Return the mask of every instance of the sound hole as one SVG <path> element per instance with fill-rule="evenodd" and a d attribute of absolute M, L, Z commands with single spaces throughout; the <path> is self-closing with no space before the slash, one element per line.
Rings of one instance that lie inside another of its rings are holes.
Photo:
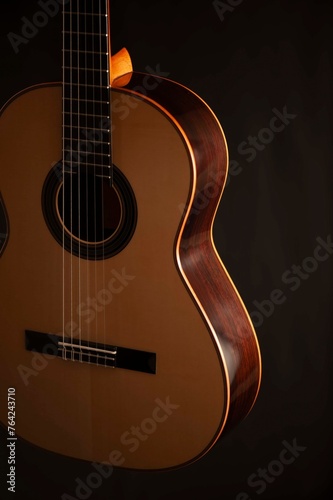
<path fill-rule="evenodd" d="M 108 180 L 91 174 L 83 175 L 75 175 L 65 174 L 64 179 L 59 191 L 58 200 L 58 210 L 61 218 L 68 232 L 80 240 L 91 243 L 102 242 L 111 237 L 117 230 L 121 224 L 122 210 L 120 198 L 114 186 L 111 187 Z"/>
<path fill-rule="evenodd" d="M 119 253 L 130 241 L 135 231 L 137 220 L 137 206 L 135 196 L 130 184 L 127 179 L 117 167 L 113 165 L 113 183 L 111 188 L 109 179 L 105 177 L 109 172 L 102 170 L 97 174 L 91 171 L 79 176 L 77 171 L 63 172 L 62 162 L 58 162 L 51 170 L 45 180 L 42 193 L 42 208 L 45 221 L 51 233 L 58 243 L 67 251 L 81 258 L 95 260 L 107 259 Z"/>

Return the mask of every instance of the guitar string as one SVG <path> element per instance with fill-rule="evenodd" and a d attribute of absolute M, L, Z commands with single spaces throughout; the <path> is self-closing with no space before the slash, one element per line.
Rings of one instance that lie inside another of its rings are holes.
<path fill-rule="evenodd" d="M 65 338 L 65 247 L 65 194 L 64 196 L 65 189 L 65 160 L 66 162 L 65 153 L 65 141 L 68 139 L 65 139 L 65 97 L 66 93 L 65 66 L 65 51 L 63 50 L 62 58 L 63 62 L 62 77 L 63 84 L 62 95 L 63 99 L 62 106 L 63 115 L 62 119 L 63 125 L 62 136 L 62 187 L 63 191 L 62 204 L 62 215 L 63 219 L 62 234 L 62 307 L 63 311 L 62 326 L 62 339 L 64 344 Z M 63 28 L 62 39 L 63 49 L 65 49 L 65 7 L 64 7 L 62 16 Z M 65 354 L 63 349 L 62 354 L 63 358 Z"/>
<path fill-rule="evenodd" d="M 109 155 L 110 153 L 109 166 L 110 185 L 114 190 L 113 180 L 114 180 L 113 157 L 113 135 L 112 130 L 113 132 L 112 121 L 112 84 L 111 86 L 112 78 L 112 74 L 111 51 L 111 35 L 110 10 L 110 1 L 106 0 L 106 7 L 108 10 L 107 27 L 106 25 L 108 35 L 107 54 L 107 61 L 109 73 L 108 72 L 109 82 L 108 100 L 109 122 Z"/>
<path fill-rule="evenodd" d="M 90 279 L 90 267 L 88 263 L 89 247 L 89 208 L 90 210 L 89 201 L 89 176 L 88 167 L 86 164 L 85 173 L 85 183 L 86 217 L 86 254 L 87 252 L 86 261 L 86 285 L 87 299 L 90 300 L 89 293 L 91 280 Z M 91 135 L 88 136 L 88 78 L 88 59 L 87 55 L 90 48 L 88 44 L 88 36 L 87 34 L 89 31 L 87 24 L 87 15 L 88 11 L 87 4 L 86 0 L 85 0 L 84 4 L 85 12 L 85 27 L 84 34 L 85 42 L 85 53 L 84 51 L 85 65 L 84 63 L 85 70 L 85 120 L 86 140 L 90 139 Z M 87 332 L 86 339 L 89 346 L 90 340 L 90 323 L 88 323 L 87 328 Z M 87 143 L 87 150 L 86 159 L 88 152 L 89 147 Z M 89 353 L 88 361 L 90 361 L 90 355 Z"/>
<path fill-rule="evenodd" d="M 105 253 L 104 247 L 105 233 L 105 225 L 104 202 L 104 177 L 101 177 L 101 205 L 102 209 L 101 211 L 102 221 L 101 219 L 102 227 L 102 274 L 103 290 L 105 290 L 105 259 L 104 261 Z M 100 83 L 101 89 L 103 88 L 103 84 L 104 70 L 102 58 L 102 39 L 103 35 L 102 24 L 102 10 L 101 1 L 99 1 L 99 65 Z M 104 351 L 106 348 L 106 308 L 104 304 L 103 311 L 103 343 Z M 105 95 L 103 95 L 100 101 L 100 105 L 99 105 L 101 109 L 99 114 L 103 116 L 105 112 L 105 100 L 104 102 Z M 104 175 L 104 164 L 105 160 L 104 156 L 101 156 L 103 168 L 102 175 Z M 103 89 L 101 90 L 101 94 L 105 94 Z M 101 152 L 104 153 L 103 148 L 101 148 Z M 105 363 L 106 367 L 106 357 L 104 357 Z"/>
<path fill-rule="evenodd" d="M 84 100 L 84 87 L 86 80 L 86 75 L 83 79 L 83 89 L 81 92 L 81 67 L 80 54 L 81 50 L 80 37 L 79 33 L 81 32 L 80 25 L 80 19 L 81 15 L 80 6 L 80 2 L 77 0 L 77 8 L 75 9 L 77 13 L 77 28 L 76 63 L 78 78 L 77 106 L 78 114 L 77 146 L 78 154 L 78 213 L 79 243 L 78 247 L 79 249 L 78 264 L 79 268 L 78 287 L 79 291 L 78 302 L 79 339 L 80 353 L 79 359 L 82 363 L 82 316 L 80 312 L 81 311 L 82 297 L 82 268 L 85 264 L 82 263 L 81 252 L 81 247 L 84 236 L 81 231 L 83 227 L 83 212 L 81 215 L 81 210 L 82 196 L 84 198 L 84 193 L 82 193 L 82 175 L 86 169 L 84 159 L 84 154 L 82 151 L 82 146 L 81 137 L 82 129 L 81 125 L 84 125 L 86 120 L 84 113 L 82 113 L 81 96 Z"/>
<path fill-rule="evenodd" d="M 94 135 L 93 160 L 93 204 L 94 216 L 93 218 L 94 234 L 94 296 L 97 305 L 98 291 L 97 257 L 97 201 L 96 172 L 96 156 L 95 152 L 96 142 L 96 134 Z M 93 97 L 93 120 L 94 128 L 96 128 L 96 103 L 99 99 L 98 98 L 98 90 L 97 83 L 95 80 L 95 71 L 92 71 Z M 95 45 L 95 37 L 93 36 L 91 37 L 92 43 L 92 55 L 93 61 L 92 68 L 96 68 L 95 53 L 96 48 Z M 95 327 L 94 340 L 97 341 L 98 335 L 98 310 L 96 310 L 95 319 Z M 91 33 L 94 33 L 93 25 L 93 20 L 94 16 L 92 14 L 91 19 L 92 26 Z M 93 6 L 91 8 L 93 13 L 95 13 Z"/>
<path fill-rule="evenodd" d="M 65 52 L 63 52 L 63 97 L 65 97 L 65 84 L 69 92 L 69 132 L 70 154 L 65 156 L 66 147 L 65 140 L 67 140 L 64 127 L 65 121 L 65 99 L 63 99 L 63 163 L 62 167 L 63 183 L 63 195 L 62 202 L 63 217 L 65 221 L 67 183 L 65 173 L 65 160 L 69 159 L 69 188 L 70 194 L 69 198 L 70 220 L 70 263 L 69 284 L 66 284 L 65 233 L 65 222 L 63 226 L 63 341 L 65 343 L 66 325 L 66 289 L 70 290 L 70 313 L 71 323 L 70 332 L 72 351 L 74 344 L 74 307 L 77 302 L 73 299 L 78 298 L 78 304 L 77 312 L 81 311 L 82 289 L 81 249 L 79 243 L 78 248 L 79 257 L 78 262 L 78 275 L 76 281 L 73 255 L 74 245 L 73 238 L 75 221 L 77 223 L 79 240 L 81 241 L 81 157 L 79 133 L 81 129 L 82 119 L 81 115 L 80 72 L 80 39 L 76 34 L 77 66 L 73 64 L 73 9 L 70 4 L 67 20 L 70 34 L 69 45 L 70 62 L 69 79 L 65 77 Z M 99 3 L 99 10 L 100 38 L 99 42 L 100 66 L 100 94 L 97 100 L 95 87 L 92 98 L 93 116 L 96 116 L 96 108 L 97 102 L 101 102 L 100 106 L 105 110 L 106 105 L 111 109 L 102 93 L 103 84 L 102 73 L 103 68 L 102 59 L 102 36 L 101 22 L 102 18 L 101 3 Z M 93 191 L 94 239 L 97 243 L 98 232 L 97 227 L 97 211 L 98 195 L 96 187 L 96 137 L 93 149 L 93 157 L 94 173 L 93 177 L 94 187 Z M 83 119 L 88 130 L 88 116 L 87 37 L 87 16 L 85 16 L 85 78 L 82 92 L 85 96 L 85 113 Z M 103 177 L 101 187 L 102 227 L 103 287 L 105 290 L 104 241 L 104 208 Z M 86 216 L 87 254 L 89 242 L 89 223 L 88 168 L 86 168 Z M 73 103 L 75 99 L 77 103 L 77 148 L 73 148 L 74 140 Z M 97 252 L 95 244 L 94 275 L 95 295 L 97 299 L 98 293 Z M 77 180 L 77 222 L 74 218 L 74 176 Z M 79 326 L 78 330 L 80 350 L 82 360 L 82 318 L 79 313 Z M 106 344 L 105 338 L 106 332 L 106 312 L 104 307 L 103 331 L 104 347 Z M 93 36 L 91 49 L 93 62 L 93 68 L 95 68 L 95 45 Z M 81 13 L 77 5 L 77 26 L 76 33 L 80 32 L 79 18 Z M 106 165 L 112 172 L 113 166 L 111 152 L 111 143 L 109 143 L 111 164 Z M 103 17 L 108 28 L 108 9 L 106 0 L 105 11 L 107 15 Z M 87 265 L 87 292 L 89 292 L 89 286 L 90 278 Z M 77 175 L 74 175 L 74 154 L 76 155 Z M 73 89 L 75 82 L 77 89 L 77 100 L 74 96 Z M 77 82 L 73 81 L 74 66 L 77 73 Z M 66 11 L 64 7 L 63 14 L 63 24 L 65 32 L 65 21 Z M 98 334 L 98 320 L 96 315 L 95 329 Z M 109 68 L 109 53 L 107 53 L 107 68 Z M 63 32 L 63 47 L 65 47 L 65 34 Z M 95 85 L 95 75 L 93 71 L 92 80 Z M 111 133 L 111 123 L 108 127 Z M 88 331 L 88 345 L 90 336 Z M 107 115 L 111 122 L 111 116 Z M 76 291 L 75 282 L 78 286 Z M 104 156 L 102 161 L 104 167 Z M 111 98 L 109 87 L 108 92 Z M 110 77 L 106 69 L 106 74 Z M 63 352 L 64 357 L 67 353 Z"/>
<path fill-rule="evenodd" d="M 79 240 L 78 249 L 78 305 L 79 308 L 82 301 L 81 278 L 81 161 L 82 157 L 81 152 L 80 141 L 79 139 L 76 144 L 77 168 L 78 199 L 77 203 L 78 207 L 78 236 Z M 79 57 L 80 49 L 80 38 L 78 34 L 77 37 L 76 51 L 77 83 L 77 99 L 76 103 L 77 111 L 77 134 L 78 140 L 81 128 L 81 107 L 80 102 L 81 98 L 80 89 L 80 61 Z M 81 344 L 82 327 L 81 314 L 78 318 L 79 328 L 78 332 L 79 336 L 79 348 L 80 350 L 79 361 L 82 361 L 82 342 Z M 77 33 L 80 33 L 80 2 L 77 0 Z"/>
<path fill-rule="evenodd" d="M 86 258 L 85 262 L 86 276 L 86 294 L 89 305 L 91 298 L 91 291 L 95 285 L 96 280 L 91 273 L 90 256 L 90 250 L 91 246 L 90 242 L 92 235 L 91 224 L 96 224 L 90 220 L 95 221 L 95 204 L 94 197 L 91 201 L 90 194 L 90 189 L 91 177 L 88 164 L 90 161 L 87 157 L 92 156 L 91 162 L 95 164 L 94 148 L 95 146 L 93 138 L 92 127 L 88 117 L 89 116 L 88 103 L 91 97 L 93 110 L 91 115 L 95 116 L 95 102 L 94 104 L 95 90 L 93 86 L 91 89 L 92 95 L 89 95 L 89 84 L 94 82 L 89 82 L 88 69 L 89 65 L 88 60 L 88 53 L 94 51 L 93 43 L 89 34 L 92 32 L 88 23 L 88 17 L 89 3 L 85 0 L 84 5 L 85 29 L 84 33 L 85 39 L 85 49 L 84 54 L 85 62 L 84 66 L 85 70 L 85 98 L 84 102 L 85 108 L 85 140 L 87 141 L 85 175 L 85 187 L 86 191 L 85 195 L 86 207 Z M 94 335 L 93 331 L 94 329 L 92 322 L 86 322 L 87 333 L 86 334 L 86 340 L 88 347 Z M 89 350 L 88 358 L 88 362 L 91 363 L 90 352 Z M 95 166 L 93 172 L 93 183 L 95 178 Z M 95 235 L 95 230 L 93 226 L 93 232 Z M 93 12 L 93 4 L 91 8 Z"/>
<path fill-rule="evenodd" d="M 66 282 L 67 278 L 67 273 L 65 270 L 65 277 L 64 281 L 65 291 L 65 310 L 64 308 L 65 321 L 63 335 L 65 343 L 65 334 L 67 334 L 67 326 L 66 317 L 68 308 L 67 301 L 67 293 L 69 293 L 69 313 L 70 321 L 69 326 L 71 342 L 72 345 L 73 331 L 72 325 L 73 281 L 73 241 L 72 237 L 73 225 L 73 207 L 72 203 L 73 175 L 73 161 L 72 157 L 73 141 L 73 101 L 72 97 L 73 85 L 73 77 L 71 69 L 67 72 L 66 85 L 70 95 L 69 104 L 69 137 L 65 140 L 69 142 L 69 155 L 65 154 L 64 150 L 65 161 L 69 163 L 69 176 L 66 180 L 66 175 L 63 176 L 63 193 L 64 207 L 63 216 L 64 230 L 66 223 L 66 204 L 67 182 L 69 182 L 69 215 L 70 237 L 70 244 L 69 271 L 68 275 L 69 279 L 69 283 Z M 70 2 L 69 9 L 69 13 L 67 19 L 67 23 L 69 20 L 69 37 L 70 69 L 72 66 L 72 52 L 73 48 L 72 31 L 72 7 Z M 65 359 L 67 359 L 66 352 L 64 349 Z M 65 268 L 66 266 L 66 258 L 65 260 Z"/>
<path fill-rule="evenodd" d="M 113 189 L 111 173 L 112 160 L 111 147 L 111 129 L 112 131 L 111 122 L 112 119 L 111 114 L 111 44 L 110 21 L 110 4 L 108 0 L 105 0 L 105 10 L 106 14 L 105 21 L 105 31 L 108 37 L 106 46 L 105 50 L 106 54 L 104 55 L 106 66 L 107 88 L 106 102 L 105 107 L 108 118 L 108 124 L 107 129 L 109 130 L 108 135 L 107 143 L 108 143 L 107 149 L 108 157 L 107 155 L 108 177 L 107 181 L 108 191 L 110 188 L 110 196 L 112 201 L 113 192 L 112 191 Z M 113 231 L 112 222 L 112 213 L 110 213 L 108 217 L 109 217 L 110 230 Z M 108 331 L 105 331 L 106 341 L 108 338 Z M 108 208 L 112 209 L 112 202 L 111 205 L 107 205 Z M 107 289 L 107 285 L 103 288 Z M 112 237 L 112 232 L 109 236 Z"/>
<path fill-rule="evenodd" d="M 109 130 L 107 137 L 107 152 L 108 156 L 106 157 L 107 167 L 107 175 L 109 176 L 106 181 L 107 190 L 110 191 L 109 195 L 112 201 L 112 190 L 111 167 L 112 163 L 111 148 L 111 109 L 110 105 L 111 99 L 111 64 L 110 60 L 111 56 L 111 34 L 109 29 L 110 25 L 109 19 L 110 14 L 109 10 L 110 6 L 109 1 L 105 0 L 105 11 L 106 15 L 104 19 L 104 24 L 105 32 L 107 35 L 107 42 L 104 55 L 105 69 L 105 74 L 107 81 L 107 86 L 104 107 L 108 121 L 107 129 Z M 107 323 L 106 318 L 106 306 L 105 308 L 104 314 L 105 344 L 107 345 L 106 341 L 108 337 L 106 327 Z M 110 228 L 112 232 L 112 212 L 108 216 Z M 104 271 L 104 289 L 107 289 L 105 282 L 106 277 Z M 103 248 L 103 263 L 104 261 L 104 246 Z M 107 209 L 112 208 L 107 205 Z"/>
<path fill-rule="evenodd" d="M 74 198 L 73 194 L 74 186 L 74 166 L 73 152 L 74 148 L 74 108 L 75 96 L 73 99 L 73 88 L 75 88 L 75 82 L 73 76 L 73 54 L 74 50 L 73 43 L 73 16 L 72 1 L 71 4 L 71 15 L 70 13 L 71 21 L 71 57 L 70 72 L 72 94 L 71 97 L 71 144 L 70 150 L 71 154 L 70 199 L 71 228 L 71 299 L 70 303 L 71 313 L 70 311 L 71 323 L 70 329 L 71 331 L 71 359 L 74 360 L 74 352 L 73 348 L 74 340 L 74 334 L 73 330 L 74 322 L 74 312 L 75 290 L 75 285 L 74 281 L 75 277 L 75 271 L 74 266 L 75 264 L 73 256 L 74 246 L 74 240 L 73 236 L 74 232 Z M 80 169 L 80 160 L 78 157 L 78 163 L 77 168 Z M 80 87 L 76 86 L 78 92 Z M 76 43 L 78 43 L 78 39 L 76 37 Z M 78 93 L 77 97 L 79 97 Z"/>
<path fill-rule="evenodd" d="M 99 114 L 100 116 L 104 116 L 105 110 L 105 90 L 103 86 L 105 75 L 105 68 L 103 68 L 101 51 L 102 47 L 102 40 L 105 34 L 103 36 L 102 23 L 102 2 L 99 0 L 98 9 L 98 40 L 97 63 L 99 78 Z M 101 248 L 102 260 L 99 267 L 102 274 L 99 280 L 99 287 L 100 299 L 102 296 L 102 290 L 105 290 L 105 272 L 104 249 L 105 227 L 104 200 L 105 193 L 104 192 L 104 177 L 100 177 L 100 216 L 101 220 L 99 222 L 101 226 L 101 238 L 102 244 Z M 105 350 L 105 307 L 102 300 L 102 312 L 100 324 L 101 338 Z M 102 154 L 101 158 L 102 170 L 101 175 L 104 175 L 105 158 Z M 104 152 L 101 148 L 101 153 L 105 153 Z M 104 357 L 104 363 L 106 360 L 105 355 Z"/>
<path fill-rule="evenodd" d="M 70 80 L 71 93 L 70 108 L 70 131 L 71 129 L 70 138 L 70 160 L 71 164 L 70 185 L 70 242 L 71 249 L 70 254 L 70 285 L 71 289 L 70 304 L 70 317 L 71 321 L 70 325 L 71 351 L 71 360 L 74 360 L 73 343 L 73 330 L 74 320 L 73 316 L 74 296 L 74 270 L 73 263 L 74 261 L 73 256 L 74 242 L 73 238 L 74 222 L 74 217 L 73 213 L 74 209 L 73 196 L 74 167 L 73 154 L 74 131 L 73 114 L 73 105 L 74 95 L 73 89 L 75 83 L 73 79 L 73 30 L 72 8 L 70 11 L 70 43 L 71 47 Z"/>
<path fill-rule="evenodd" d="M 100 24 L 99 28 L 100 36 L 100 67 L 104 69 L 104 79 L 109 77 L 108 68 L 109 70 L 108 56 L 101 53 L 103 52 L 102 39 L 103 34 L 102 27 L 102 14 L 100 10 Z M 105 208 L 104 203 L 104 185 L 106 186 L 107 182 L 102 177 L 102 183 L 103 187 L 102 191 L 103 195 L 102 207 L 103 221 L 103 253 L 102 257 L 103 261 L 103 290 L 106 290 L 105 281 L 105 249 L 104 245 L 105 237 L 105 218 L 106 214 L 104 212 Z M 103 110 L 102 115 L 106 112 L 106 116 L 110 116 L 107 107 L 108 97 L 110 93 L 109 88 L 109 83 L 110 82 L 106 81 L 107 89 L 103 91 L 105 95 L 103 101 Z M 105 0 L 104 32 L 109 36 L 108 29 L 107 30 L 108 24 L 109 14 L 108 9 L 107 0 Z M 106 331 L 106 308 L 104 304 L 103 317 L 103 330 L 104 350 L 106 350 L 106 340 L 107 336 Z M 104 171 L 104 162 L 106 161 L 108 167 L 108 156 L 105 158 L 103 154 L 103 169 Z M 106 367 L 106 356 L 104 366 Z M 102 145 L 103 153 L 105 152 Z M 103 85 L 103 81 L 101 81 L 101 85 Z M 109 147 L 106 151 L 109 152 Z M 101 60 L 104 58 L 104 61 Z M 102 79 L 102 72 L 101 77 Z"/>

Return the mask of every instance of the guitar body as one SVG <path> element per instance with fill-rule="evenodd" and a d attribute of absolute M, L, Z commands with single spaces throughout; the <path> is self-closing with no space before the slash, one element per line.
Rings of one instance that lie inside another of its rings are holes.
<path fill-rule="evenodd" d="M 82 242 L 65 227 L 63 234 L 80 248 L 76 253 L 60 244 L 53 218 L 61 225 L 59 194 L 63 182 L 51 173 L 62 157 L 62 88 L 54 84 L 31 88 L 15 97 L 2 111 L 0 122 L 0 217 L 2 228 L 0 267 L 1 336 L 0 340 L 1 402 L 6 401 L 8 387 L 15 388 L 16 406 L 15 432 L 18 436 L 38 446 L 59 454 L 93 462 L 110 462 L 116 466 L 134 469 L 168 469 L 188 464 L 204 455 L 226 430 L 246 416 L 257 397 L 261 373 L 260 356 L 256 336 L 245 308 L 215 249 L 212 238 L 212 225 L 226 176 L 227 152 L 224 136 L 214 115 L 201 99 L 184 87 L 168 80 L 134 72 L 126 87 L 112 89 L 113 164 L 121 171 L 131 192 L 132 225 L 127 237 L 118 247 L 94 257 L 84 255 L 86 247 L 94 255 L 94 244 Z M 99 346 L 116 346 L 133 351 L 153 353 L 144 370 L 128 355 L 129 366 L 106 366 L 83 359 L 64 359 L 58 355 L 52 335 L 72 340 L 92 342 Z M 38 332 L 46 341 L 42 349 L 28 343 L 26 332 Z M 7 409 L 1 404 L 1 422 L 7 427 Z M 121 180 L 115 184 L 113 195 L 121 199 Z M 120 207 L 119 226 L 128 224 Z"/>

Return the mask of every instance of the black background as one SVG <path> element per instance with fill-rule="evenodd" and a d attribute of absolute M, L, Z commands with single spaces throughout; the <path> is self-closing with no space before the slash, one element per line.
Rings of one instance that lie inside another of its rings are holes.
<path fill-rule="evenodd" d="M 332 458 L 332 414 L 328 400 L 331 387 L 332 273 L 332 254 L 311 273 L 304 270 L 312 261 L 318 237 L 327 241 L 332 233 L 332 68 L 332 3 L 328 0 L 245 0 L 219 17 L 212 1 L 114 1 L 111 8 L 113 53 L 124 46 L 129 50 L 135 71 L 147 71 L 147 67 L 160 69 L 201 96 L 215 112 L 226 134 L 233 171 L 223 195 L 214 226 L 216 246 L 249 311 L 253 314 L 263 359 L 263 380 L 258 400 L 249 416 L 200 460 L 192 465 L 175 471 L 158 473 L 142 473 L 117 470 L 86 498 L 105 500 L 161 500 L 178 499 L 235 500 L 256 499 L 324 499 L 329 493 Z M 24 15 L 30 20 L 40 8 L 36 0 L 12 0 L 1 5 L 1 78 L 0 105 L 21 89 L 34 84 L 61 80 L 61 14 L 57 15 L 26 44 L 21 44 L 17 55 L 6 35 L 10 32 L 21 34 Z M 91 465 L 77 463 L 28 446 L 18 444 L 17 493 L 8 497 L 29 500 L 60 499 L 65 492 L 75 498 L 76 478 L 86 479 L 92 471 Z M 271 134 L 269 142 L 251 159 L 239 146 L 251 136 L 267 138 L 263 129 L 268 128 L 275 110 L 282 112 L 285 106 L 288 114 L 296 115 L 282 131 Z M 281 469 L 276 462 L 287 441 L 291 446 L 295 441 L 302 449 L 294 462 Z M 277 471 L 258 493 L 259 485 L 251 486 L 247 479 L 260 468 Z M 281 289 L 285 301 L 278 305 L 266 305 L 266 314 L 258 315 L 258 305 L 269 298 L 275 289 Z M 293 265 L 301 266 L 303 274 L 297 285 L 282 278 L 285 272 L 291 277 Z"/>

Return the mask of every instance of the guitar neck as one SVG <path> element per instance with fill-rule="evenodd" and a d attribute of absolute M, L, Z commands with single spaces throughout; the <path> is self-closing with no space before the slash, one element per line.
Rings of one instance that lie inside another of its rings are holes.
<path fill-rule="evenodd" d="M 109 4 L 108 0 L 102 0 L 91 2 L 85 2 L 81 0 L 71 0 L 63 6 L 63 129 L 64 159 L 71 168 L 92 166 L 110 167 L 111 149 L 110 124 L 110 65 Z"/>

